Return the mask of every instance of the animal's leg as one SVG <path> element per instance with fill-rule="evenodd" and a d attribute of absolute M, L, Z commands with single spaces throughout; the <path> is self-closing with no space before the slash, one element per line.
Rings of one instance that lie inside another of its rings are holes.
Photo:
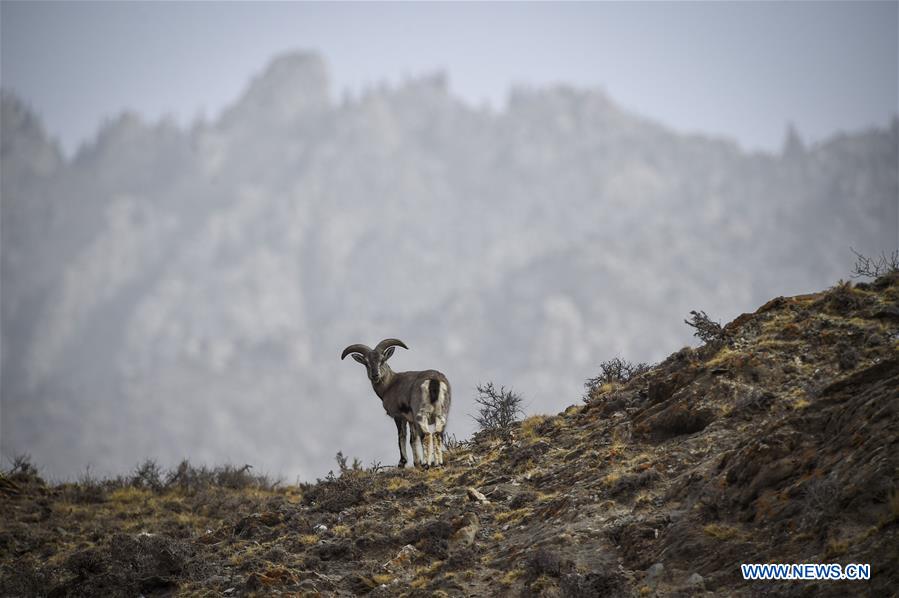
<path fill-rule="evenodd" d="M 423 464 L 423 460 L 421 438 L 421 433 L 418 425 L 410 422 L 410 433 L 412 437 L 412 443 L 413 463 L 415 467 L 419 467 Z"/>
<path fill-rule="evenodd" d="M 436 447 L 436 466 L 443 466 L 444 463 L 443 458 L 443 432 L 435 432 L 434 435 L 436 438 L 435 449 Z"/>
<path fill-rule="evenodd" d="M 444 447 L 444 430 L 446 423 L 446 419 L 445 415 L 438 415 L 436 418 L 435 427 L 437 459 L 437 465 L 442 466 L 444 463 L 443 457 Z"/>
<path fill-rule="evenodd" d="M 434 459 L 433 444 L 433 436 L 430 431 L 429 419 L 427 415 L 423 414 L 419 414 L 417 421 L 417 425 L 419 429 L 420 436 L 422 443 L 425 443 L 423 465 L 426 467 L 430 467 L 433 463 Z"/>
<path fill-rule="evenodd" d="M 405 419 L 401 417 L 393 418 L 397 427 L 398 435 L 398 441 L 400 453 L 400 460 L 398 466 L 400 468 L 404 468 L 407 463 L 406 441 L 407 441 L 406 427 L 407 423 Z"/>
<path fill-rule="evenodd" d="M 426 462 L 427 468 L 435 464 L 434 441 L 434 434 L 429 431 L 425 433 L 427 440 L 427 451 Z"/>

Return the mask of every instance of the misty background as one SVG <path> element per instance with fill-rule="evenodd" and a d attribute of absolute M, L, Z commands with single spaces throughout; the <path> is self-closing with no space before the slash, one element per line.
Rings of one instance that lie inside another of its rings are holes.
<path fill-rule="evenodd" d="M 873 255 L 899 247 L 899 159 L 897 3 L 636 4 L 69 4 L 2 3 L 2 94 L 0 118 L 0 366 L 0 450 L 4 458 L 27 452 L 49 477 L 74 478 L 88 465 L 98 474 L 123 473 L 148 456 L 169 467 L 184 457 L 205 464 L 246 463 L 294 481 L 326 474 L 336 452 L 391 465 L 398 459 L 395 432 L 358 363 L 338 359 L 345 345 L 396 336 L 410 345 L 390 360 L 395 370 L 439 368 L 449 376 L 455 396 L 448 432 L 469 436 L 476 384 L 491 380 L 522 393 L 529 413 L 556 412 L 580 400 L 583 382 L 609 357 L 655 362 L 694 340 L 683 319 L 699 308 L 723 323 L 777 295 L 817 291 L 849 275 L 857 251 Z"/>

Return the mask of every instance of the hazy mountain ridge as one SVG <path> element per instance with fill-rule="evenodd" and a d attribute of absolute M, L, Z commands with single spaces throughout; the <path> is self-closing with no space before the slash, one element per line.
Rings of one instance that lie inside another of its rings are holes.
<path fill-rule="evenodd" d="M 61 160 L 34 117 L 10 94 L 3 95 L 3 451 L 31 451 L 37 460 L 62 473 L 79 469 L 86 453 L 99 468 L 125 468 L 149 453 L 169 462 L 186 454 L 253 462 L 290 473 L 321 474 L 338 446 L 352 453 L 393 459 L 389 425 L 366 431 L 380 409 L 357 368 L 335 359 L 345 344 L 399 335 L 413 350 L 395 358 L 397 370 L 440 365 L 457 386 L 456 431 L 471 427 L 463 414 L 474 383 L 492 378 L 520 389 L 538 412 L 569 404 L 597 362 L 614 355 L 654 361 L 689 339 L 681 318 L 693 307 L 727 318 L 774 293 L 806 291 L 846 275 L 849 245 L 870 253 L 895 245 L 898 126 L 840 137 L 808 149 L 793 142 L 783 156 L 743 153 L 731 142 L 681 136 L 621 110 L 600 92 L 562 88 L 514 91 L 504 112 L 475 109 L 454 98 L 438 75 L 332 102 L 325 63 L 310 54 L 279 57 L 217 121 L 182 130 L 168 122 L 150 125 L 129 114 L 112 121 L 69 162 Z M 44 417 L 66 432 L 48 438 Z M 101 457 L 103 442 L 118 449 Z"/>

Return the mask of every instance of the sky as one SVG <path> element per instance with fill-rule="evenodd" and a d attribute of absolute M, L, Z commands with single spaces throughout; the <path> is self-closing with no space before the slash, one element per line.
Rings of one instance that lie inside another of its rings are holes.
<path fill-rule="evenodd" d="M 603 90 L 619 105 L 681 131 L 732 138 L 747 150 L 779 151 L 788 123 L 793 123 L 806 143 L 820 141 L 836 133 L 886 125 L 899 108 L 899 2 L 618 3 L 468 3 L 68 2 L 4 2 L 0 6 L 0 83 L 30 104 L 68 155 L 95 136 L 101 123 L 129 109 L 152 122 L 168 116 L 186 127 L 199 117 L 212 119 L 237 98 L 252 76 L 261 72 L 272 57 L 287 50 L 317 50 L 329 64 L 334 100 L 384 81 L 396 84 L 410 77 L 441 71 L 447 74 L 452 92 L 472 103 L 502 111 L 511 85 L 536 86 L 558 83 Z"/>

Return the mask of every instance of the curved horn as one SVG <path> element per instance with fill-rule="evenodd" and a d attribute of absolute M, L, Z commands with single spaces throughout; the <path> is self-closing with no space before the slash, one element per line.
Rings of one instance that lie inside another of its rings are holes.
<path fill-rule="evenodd" d="M 408 350 L 408 348 L 402 340 L 396 339 L 390 338 L 392 339 L 385 339 L 377 344 L 374 350 L 376 352 L 382 352 L 388 348 L 392 346 L 399 346 L 403 348 Z"/>
<path fill-rule="evenodd" d="M 367 354 L 372 350 L 364 344 L 354 344 L 345 348 L 341 356 L 342 361 L 348 355 L 354 353 L 360 353 L 367 356 Z"/>

